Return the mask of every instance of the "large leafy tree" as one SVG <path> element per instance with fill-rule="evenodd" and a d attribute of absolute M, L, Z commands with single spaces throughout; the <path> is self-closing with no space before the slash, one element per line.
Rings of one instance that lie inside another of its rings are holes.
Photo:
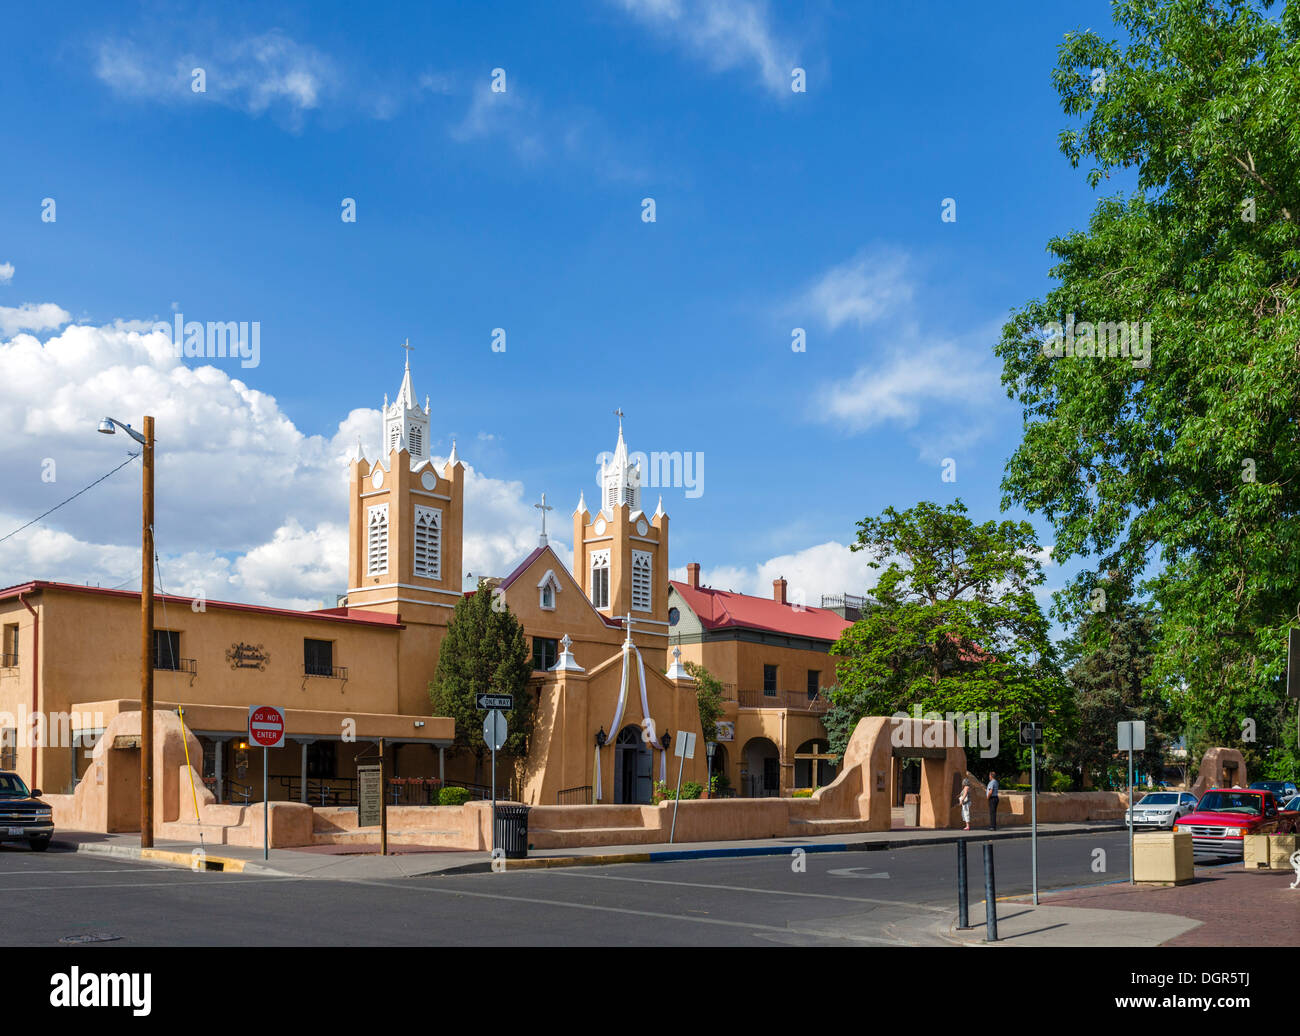
<path fill-rule="evenodd" d="M 1049 241 L 1057 287 L 1013 314 L 998 347 L 1006 390 L 1023 405 L 1024 436 L 1003 477 L 1004 504 L 1017 503 L 1044 514 L 1055 530 L 1055 559 L 1091 558 L 1062 601 L 1066 611 L 1086 600 L 1101 574 L 1115 569 L 1158 604 L 1164 629 L 1152 667 L 1158 681 L 1185 684 L 1188 719 L 1213 744 L 1241 744 L 1243 723 L 1253 718 L 1261 741 L 1279 746 L 1286 736 L 1277 728 L 1286 627 L 1294 623 L 1300 594 L 1300 446 L 1295 423 L 1300 407 L 1300 227 L 1300 5 L 1253 0 L 1120 0 L 1112 5 L 1123 43 L 1090 31 L 1066 34 L 1053 77 L 1065 113 L 1079 121 L 1060 136 L 1061 150 L 1095 188 L 1120 170 L 1134 187 L 1099 200 L 1088 226 Z M 1139 322 L 1151 328 L 1149 367 L 1122 356 L 1047 356 L 1042 348 L 1046 328 L 1070 323 Z"/>
<path fill-rule="evenodd" d="M 685 661 L 682 666 L 696 681 L 696 701 L 702 733 L 705 741 L 715 741 L 717 736 L 717 722 L 724 712 L 722 683 L 703 665 L 690 661 Z"/>
<path fill-rule="evenodd" d="M 883 570 L 873 594 L 879 606 L 845 631 L 835 645 L 838 683 L 826 723 L 834 752 L 842 753 L 856 721 L 863 715 L 888 715 L 920 705 L 924 711 L 998 712 L 1004 761 L 1014 750 L 1013 724 L 1023 719 L 1044 720 L 1064 706 L 1064 686 L 1035 589 L 1043 582 L 1039 546 L 1029 523 L 1013 521 L 973 523 L 960 499 L 944 507 L 925 501 L 902 513 L 891 507 L 860 522 L 853 549 L 869 552 L 871 567 Z M 968 759 L 973 770 L 994 766 L 994 760 Z"/>
<path fill-rule="evenodd" d="M 513 694 L 516 708 L 506 713 L 509 735 L 502 752 L 517 762 L 527 756 L 536 706 L 526 688 L 532 669 L 532 657 L 526 645 L 522 627 L 505 604 L 504 597 L 493 594 L 488 584 L 480 582 L 477 592 L 458 601 L 446 635 L 441 645 L 437 672 L 429 688 L 433 714 L 455 719 L 455 748 L 471 753 L 475 759 L 476 782 L 481 783 L 484 758 L 490 751 L 483 738 L 484 713 L 476 708 L 477 693 Z"/>

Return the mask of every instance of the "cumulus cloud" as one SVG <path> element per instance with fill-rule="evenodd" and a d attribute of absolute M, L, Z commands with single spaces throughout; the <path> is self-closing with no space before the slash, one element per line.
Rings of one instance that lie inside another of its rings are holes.
<path fill-rule="evenodd" d="M 799 64 L 794 44 L 780 37 L 772 24 L 767 4 L 756 0 L 612 0 L 615 4 L 635 18 L 705 60 L 715 71 L 748 70 L 756 75 L 763 88 L 779 97 L 790 97 L 791 70 Z"/>
<path fill-rule="evenodd" d="M 12 279 L 15 272 L 15 267 L 10 263 L 0 264 L 0 284 L 8 284 Z"/>
<path fill-rule="evenodd" d="M 48 303 L 35 304 L 25 303 L 18 307 L 8 307 L 0 306 L 0 335 L 10 336 L 22 331 L 33 331 L 37 332 L 55 329 L 70 321 L 70 314 L 56 305 Z"/>
<path fill-rule="evenodd" d="M 821 275 L 810 285 L 795 305 L 799 311 L 812 313 L 832 331 L 847 323 L 851 322 L 862 328 L 897 312 L 912 301 L 913 286 L 907 274 L 907 259 L 902 254 L 886 250 L 862 251 L 845 263 L 834 266 Z"/>
<path fill-rule="evenodd" d="M 771 597 L 774 580 L 784 577 L 787 581 L 787 600 L 817 608 L 823 594 L 847 594 L 865 595 L 876 582 L 877 572 L 870 567 L 866 553 L 852 551 L 848 545 L 833 540 L 797 551 L 777 556 L 752 566 L 701 566 L 701 584 L 721 589 L 764 597 Z M 671 578 L 685 581 L 687 571 L 683 567 L 673 570 Z"/>
<path fill-rule="evenodd" d="M 210 365 L 191 367 L 172 355 L 170 341 L 147 321 L 120 321 L 100 327 L 74 324 L 43 341 L 23 332 L 0 342 L 0 425 L 7 429 L 0 473 L 6 492 L 0 505 L 0 537 L 54 506 L 120 463 L 137 446 L 120 433 L 111 438 L 94 433 L 105 414 L 136 425 L 144 412 L 156 417 L 156 529 L 161 587 L 172 592 L 297 608 L 332 606 L 347 579 L 347 465 L 360 439 L 368 457 L 377 452 L 382 417 L 376 408 L 352 409 L 328 434 L 308 434 L 296 427 L 273 398 L 237 379 L 238 359 L 229 370 Z M 130 465 L 35 526 L 0 542 L 0 586 L 37 578 L 132 588 L 138 586 L 139 463 Z M 499 480 L 467 466 L 464 564 L 475 575 L 504 575 L 537 544 L 537 517 L 520 482 Z M 572 552 L 557 542 L 556 549 L 568 563 Z"/>

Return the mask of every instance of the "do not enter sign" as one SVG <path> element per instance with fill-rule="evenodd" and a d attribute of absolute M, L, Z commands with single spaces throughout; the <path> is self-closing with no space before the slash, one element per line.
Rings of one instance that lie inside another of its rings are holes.
<path fill-rule="evenodd" d="M 259 747 L 267 748 L 278 747 L 282 744 L 285 732 L 285 723 L 283 714 L 280 709 L 270 706 L 254 706 L 249 708 L 248 727 L 250 740 Z"/>

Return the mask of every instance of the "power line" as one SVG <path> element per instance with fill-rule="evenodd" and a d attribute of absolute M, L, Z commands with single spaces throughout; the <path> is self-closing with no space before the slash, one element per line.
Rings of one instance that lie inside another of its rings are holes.
<path fill-rule="evenodd" d="M 139 457 L 139 453 L 129 454 L 127 460 L 100 478 L 96 480 L 52 508 L 6 535 L 0 538 L 1 543 L 40 521 L 57 510 L 115 474 L 120 469 Z"/>

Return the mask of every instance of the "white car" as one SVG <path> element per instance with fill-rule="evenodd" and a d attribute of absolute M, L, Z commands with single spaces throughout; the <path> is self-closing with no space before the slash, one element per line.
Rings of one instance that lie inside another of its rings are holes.
<path fill-rule="evenodd" d="M 1195 811 L 1197 803 L 1196 797 L 1186 792 L 1152 792 L 1144 796 L 1132 810 L 1132 821 L 1134 828 L 1147 828 L 1172 829 L 1177 820 Z M 1124 818 L 1126 825 L 1130 820 L 1127 810 Z"/>

